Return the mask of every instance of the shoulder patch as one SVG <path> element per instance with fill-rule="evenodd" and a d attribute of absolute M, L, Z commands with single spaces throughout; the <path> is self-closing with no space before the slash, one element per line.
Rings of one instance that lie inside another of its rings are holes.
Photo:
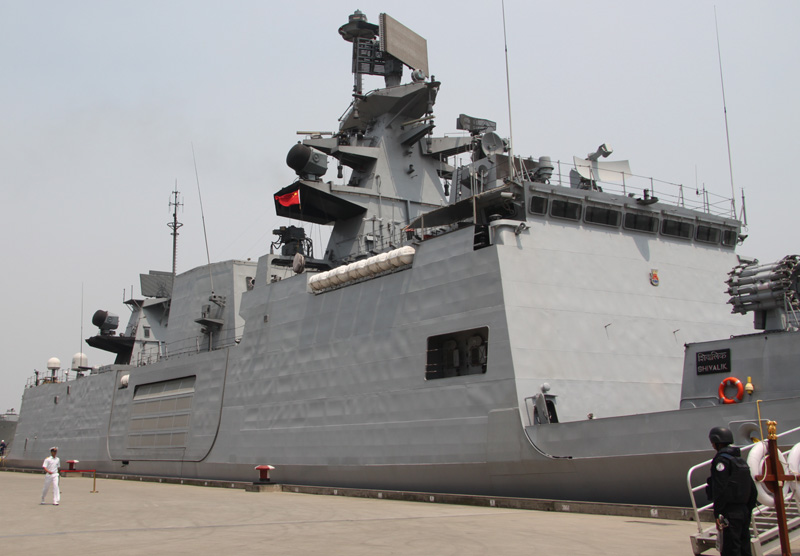
<path fill-rule="evenodd" d="M 716 466 L 717 471 L 721 472 L 725 470 L 726 468 L 725 464 L 723 462 L 719 462 Z"/>

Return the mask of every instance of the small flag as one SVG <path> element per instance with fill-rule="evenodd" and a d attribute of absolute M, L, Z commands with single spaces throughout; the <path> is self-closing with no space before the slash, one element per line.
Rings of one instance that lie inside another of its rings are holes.
<path fill-rule="evenodd" d="M 288 207 L 294 205 L 300 205 L 299 189 L 289 193 L 282 195 L 276 195 L 275 199 L 281 206 Z"/>

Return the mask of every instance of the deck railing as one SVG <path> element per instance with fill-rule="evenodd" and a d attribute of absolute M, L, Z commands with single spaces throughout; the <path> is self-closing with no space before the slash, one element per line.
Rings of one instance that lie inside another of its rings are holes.
<path fill-rule="evenodd" d="M 696 493 L 705 489 L 705 482 L 693 487 L 693 476 L 699 469 L 708 469 L 713 457 L 690 468 L 687 474 L 687 485 L 689 492 L 692 505 L 693 514 L 699 533 L 703 533 L 703 526 L 700 517 L 700 512 L 710 509 L 713 505 L 712 502 L 698 508 L 696 497 Z M 787 437 L 792 434 L 796 433 L 800 430 L 800 426 L 777 434 L 778 438 Z M 740 447 L 742 455 L 746 460 L 746 455 L 756 444 Z"/>

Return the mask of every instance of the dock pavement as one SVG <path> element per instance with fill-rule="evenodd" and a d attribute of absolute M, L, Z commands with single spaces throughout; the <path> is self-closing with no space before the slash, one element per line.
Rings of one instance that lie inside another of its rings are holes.
<path fill-rule="evenodd" d="M 125 556 L 130 555 L 218 555 L 237 554 L 354 556 L 413 555 L 427 556 L 516 555 L 547 554 L 568 556 L 625 555 L 671 556 L 692 554 L 689 537 L 697 528 L 689 521 L 572 513 L 281 492 L 247 492 L 237 489 L 106 479 L 97 479 L 94 494 L 92 477 L 72 475 L 61 478 L 61 505 L 53 506 L 50 492 L 47 505 L 39 505 L 43 481 L 42 474 L 4 472 L 0 474 L 0 556 L 40 554 Z"/>

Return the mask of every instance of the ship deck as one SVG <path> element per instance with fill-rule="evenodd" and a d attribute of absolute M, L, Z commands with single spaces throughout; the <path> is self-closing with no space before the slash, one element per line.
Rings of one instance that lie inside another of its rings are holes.
<path fill-rule="evenodd" d="M 62 500 L 60 506 L 38 505 L 43 480 L 41 474 L 0 472 L 0 490 L 3 494 L 4 513 L 4 527 L 0 537 L 4 555 L 57 551 L 61 554 L 153 554 L 242 553 L 255 549 L 277 554 L 476 554 L 480 553 L 527 554 L 535 552 L 571 555 L 620 554 L 647 554 L 660 555 L 691 554 L 689 537 L 696 529 L 693 522 L 618 515 L 590 515 L 560 506 L 547 511 L 385 499 L 363 498 L 364 493 L 346 496 L 318 496 L 279 488 L 267 492 L 249 493 L 239 488 L 212 488 L 134 480 L 97 479 L 97 492 L 92 494 L 93 478 L 70 475 L 61 479 Z"/>

